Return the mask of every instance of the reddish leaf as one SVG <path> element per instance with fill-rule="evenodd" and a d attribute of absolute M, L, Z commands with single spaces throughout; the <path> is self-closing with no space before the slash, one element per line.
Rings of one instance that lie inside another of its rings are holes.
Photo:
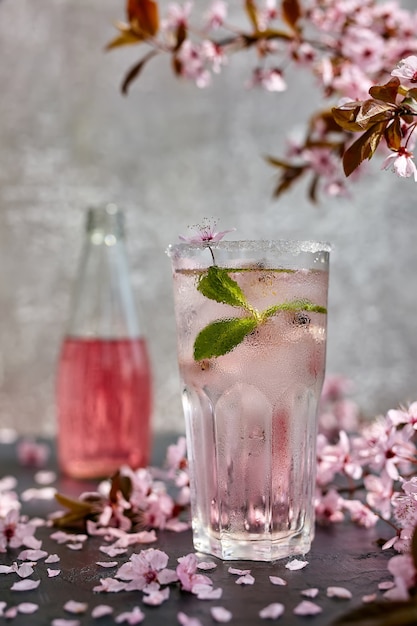
<path fill-rule="evenodd" d="M 276 199 L 284 192 L 288 190 L 294 182 L 304 174 L 305 170 L 304 166 L 285 166 L 283 172 L 279 178 L 278 183 L 274 191 L 273 195 Z"/>
<path fill-rule="evenodd" d="M 360 109 L 360 103 L 356 103 L 352 102 L 347 105 L 343 105 L 343 107 L 336 107 L 332 109 L 332 114 L 336 123 L 343 129 L 350 132 L 354 132 L 363 131 L 363 127 L 356 122 L 356 117 Z"/>
<path fill-rule="evenodd" d="M 319 180 L 320 180 L 320 176 L 318 174 L 313 177 L 313 178 L 309 187 L 308 196 L 312 203 L 317 203 L 317 191 Z"/>
<path fill-rule="evenodd" d="M 385 138 L 387 145 L 391 150 L 396 151 L 400 148 L 402 139 L 401 124 L 401 119 L 397 116 L 392 123 L 388 125 L 385 131 Z"/>
<path fill-rule="evenodd" d="M 297 23 L 301 16 L 301 8 L 299 0 L 282 0 L 281 8 L 283 20 L 294 30 L 298 30 L 296 29 Z"/>
<path fill-rule="evenodd" d="M 417 88 L 412 88 L 408 90 L 407 95 L 409 97 L 415 100 L 417 100 Z"/>
<path fill-rule="evenodd" d="M 130 86 L 131 82 L 137 78 L 144 66 L 152 57 L 157 55 L 159 53 L 155 50 L 150 50 L 142 59 L 129 70 L 124 79 L 121 86 L 121 90 L 124 95 L 126 95 Z"/>
<path fill-rule="evenodd" d="M 345 174 L 347 177 L 366 159 L 370 159 L 373 155 L 383 135 L 388 122 L 386 121 L 381 123 L 375 124 L 360 136 L 345 152 L 343 158 L 343 165 Z"/>
<path fill-rule="evenodd" d="M 142 36 L 146 37 L 151 37 L 155 36 L 159 29 L 159 14 L 158 5 L 155 0 L 127 0 L 127 13 L 129 21 L 135 30 L 137 29 Z"/>
<path fill-rule="evenodd" d="M 359 110 L 356 116 L 356 123 L 360 125 L 363 129 L 367 129 L 376 123 L 391 119 L 394 113 L 394 108 L 391 104 L 380 101 L 370 99 L 362 102 Z"/>
<path fill-rule="evenodd" d="M 411 551 L 414 567 L 417 572 L 417 525 L 414 529 L 412 538 Z"/>
<path fill-rule="evenodd" d="M 374 99 L 380 100 L 389 103 L 395 104 L 398 93 L 398 89 L 400 85 L 400 81 L 398 77 L 392 77 L 389 82 L 381 86 L 377 85 L 370 88 L 369 93 Z"/>
<path fill-rule="evenodd" d="M 176 43 L 174 48 L 174 52 L 177 52 L 180 48 L 185 40 L 187 36 L 187 30 L 185 24 L 181 22 L 178 26 L 176 34 Z"/>
<path fill-rule="evenodd" d="M 105 49 L 108 50 L 127 45 L 133 45 L 141 43 L 144 39 L 136 33 L 131 30 L 130 27 L 125 28 L 119 27 L 120 34 L 110 42 L 107 44 Z"/>
<path fill-rule="evenodd" d="M 354 609 L 347 614 L 339 618 L 332 622 L 332 626 L 414 626 L 417 622 L 417 604 L 413 598 L 409 601 L 383 602 L 370 604 Z"/>

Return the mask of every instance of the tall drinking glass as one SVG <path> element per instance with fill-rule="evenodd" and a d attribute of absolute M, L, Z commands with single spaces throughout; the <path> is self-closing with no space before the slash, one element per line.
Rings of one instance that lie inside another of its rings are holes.
<path fill-rule="evenodd" d="M 269 561 L 309 551 L 314 534 L 314 497 L 317 423 L 317 408 L 323 382 L 325 365 L 329 246 L 323 243 L 276 241 L 223 241 L 215 243 L 181 244 L 169 246 L 168 253 L 172 261 L 179 361 L 190 473 L 193 538 L 195 549 L 228 560 L 238 559 Z"/>

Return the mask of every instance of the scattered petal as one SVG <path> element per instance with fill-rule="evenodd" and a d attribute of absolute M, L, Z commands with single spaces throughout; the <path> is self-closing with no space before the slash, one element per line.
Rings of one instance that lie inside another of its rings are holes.
<path fill-rule="evenodd" d="M 1 565 L 0 566 L 0 574 L 8 574 L 14 572 L 15 572 L 15 568 L 13 566 Z"/>
<path fill-rule="evenodd" d="M 276 576 L 269 576 L 269 579 L 272 584 L 280 586 L 286 586 L 287 584 L 287 580 L 286 582 L 283 578 Z"/>
<path fill-rule="evenodd" d="M 263 619 L 277 619 L 284 614 L 285 608 L 283 604 L 279 603 L 271 603 L 259 612 L 259 616 Z"/>
<path fill-rule="evenodd" d="M 57 478 L 57 476 L 56 472 L 49 470 L 42 470 L 35 473 L 34 478 L 35 482 L 36 482 L 41 485 L 49 485 L 54 482 Z"/>
<path fill-rule="evenodd" d="M 81 614 L 86 612 L 88 608 L 88 604 L 83 602 L 79 602 L 71 600 L 70 600 L 66 602 L 63 609 L 71 613 L 77 614 Z"/>
<path fill-rule="evenodd" d="M 169 520 L 168 520 L 165 525 L 165 529 L 168 530 L 175 532 L 183 532 L 189 529 L 190 527 L 189 523 L 173 518 Z"/>
<path fill-rule="evenodd" d="M 365 604 L 374 602 L 376 600 L 377 596 L 374 592 L 373 594 L 365 595 L 362 598 L 362 602 L 365 603 Z"/>
<path fill-rule="evenodd" d="M 253 585 L 255 581 L 255 578 L 250 574 L 246 574 L 244 575 L 239 577 L 235 582 L 240 585 Z"/>
<path fill-rule="evenodd" d="M 298 604 L 294 610 L 294 615 L 304 615 L 302 616 L 310 615 L 314 615 L 318 614 L 322 612 L 322 608 L 316 604 L 312 602 L 306 600 Z"/>
<path fill-rule="evenodd" d="M 125 612 L 120 614 L 115 618 L 115 622 L 119 624 L 119 623 L 126 622 L 130 625 L 134 625 L 142 622 L 145 617 L 144 613 L 140 609 L 139 607 L 134 607 L 131 612 Z"/>
<path fill-rule="evenodd" d="M 201 621 L 197 618 L 187 616 L 184 612 L 178 612 L 177 617 L 178 621 L 181 626 L 202 626 L 202 625 Z"/>
<path fill-rule="evenodd" d="M 388 590 L 393 588 L 394 586 L 394 582 L 392 581 L 382 581 L 382 582 L 378 584 L 378 589 L 383 590 Z"/>
<path fill-rule="evenodd" d="M 38 549 L 26 549 L 28 550 L 24 550 L 18 555 L 17 560 L 28 561 L 37 561 L 49 555 L 46 551 Z"/>
<path fill-rule="evenodd" d="M 210 611 L 211 615 L 214 620 L 215 621 L 221 623 L 225 623 L 229 622 L 232 618 L 232 613 L 228 610 L 223 607 L 222 607 L 216 606 L 218 607 L 211 607 Z"/>
<path fill-rule="evenodd" d="M 329 597 L 333 597 L 341 599 L 351 599 L 352 597 L 352 593 L 347 589 L 343 587 L 338 587 L 334 586 L 336 587 L 328 587 L 327 590 L 327 596 Z"/>
<path fill-rule="evenodd" d="M 203 570 L 207 571 L 215 569 L 217 566 L 217 564 L 213 562 L 207 561 L 202 561 L 197 564 L 197 569 Z"/>
<path fill-rule="evenodd" d="M 56 554 L 52 554 L 48 556 L 48 557 L 45 561 L 46 564 L 52 564 L 60 561 L 60 557 Z"/>
<path fill-rule="evenodd" d="M 308 561 L 302 561 L 298 559 L 293 559 L 293 560 L 286 563 L 285 567 L 290 570 L 294 571 L 302 569 L 308 565 Z"/>
<path fill-rule="evenodd" d="M 17 616 L 18 610 L 17 606 L 12 606 L 4 612 L 4 617 L 8 619 L 13 619 Z"/>
<path fill-rule="evenodd" d="M 160 605 L 169 598 L 170 592 L 168 586 L 166 589 L 160 590 L 151 591 L 150 593 L 146 593 L 143 598 L 143 603 L 153 606 L 158 606 Z"/>
<path fill-rule="evenodd" d="M 232 567 L 229 567 L 228 570 L 229 573 L 234 574 L 240 576 L 244 576 L 251 573 L 251 570 L 244 570 Z"/>
<path fill-rule="evenodd" d="M 26 602 L 19 604 L 17 607 L 18 612 L 24 614 L 32 614 L 38 610 L 39 609 L 39 605 L 34 603 Z"/>
<path fill-rule="evenodd" d="M 23 563 L 16 570 L 17 575 L 22 578 L 27 578 L 33 574 L 34 570 L 31 563 Z"/>
<path fill-rule="evenodd" d="M 108 555 L 111 558 L 127 553 L 127 548 L 115 548 L 112 546 L 100 546 L 99 550 L 104 553 Z"/>
<path fill-rule="evenodd" d="M 223 592 L 222 588 L 218 588 L 214 589 L 208 585 L 196 585 L 195 588 L 193 586 L 193 591 L 197 596 L 198 599 L 202 600 L 206 600 L 221 599 Z"/>
<path fill-rule="evenodd" d="M 67 546 L 70 549 L 74 551 L 77 551 L 82 549 L 83 547 L 83 543 L 68 543 Z"/>
<path fill-rule="evenodd" d="M 47 568 L 48 577 L 51 578 L 58 576 L 61 572 L 61 570 L 59 569 L 55 569 Z"/>
<path fill-rule="evenodd" d="M 27 502 L 33 500 L 53 500 L 56 494 L 57 490 L 52 487 L 44 487 L 40 488 L 31 488 L 26 490 L 22 492 L 21 497 L 22 501 Z"/>
<path fill-rule="evenodd" d="M 97 561 L 96 564 L 100 566 L 105 568 L 109 568 L 114 567 L 118 565 L 118 562 L 116 561 Z"/>
<path fill-rule="evenodd" d="M 24 591 L 36 589 L 39 585 L 40 584 L 40 580 L 27 579 L 23 579 L 23 580 L 17 582 L 12 585 L 11 590 L 16 591 Z"/>
<path fill-rule="evenodd" d="M 98 605 L 93 609 L 91 614 L 94 619 L 97 619 L 113 613 L 113 608 L 107 605 L 101 604 L 103 605 Z"/>
<path fill-rule="evenodd" d="M 106 578 L 100 580 L 100 585 L 94 587 L 93 590 L 95 592 L 109 592 L 109 593 L 122 591 L 126 589 L 127 583 L 119 581 L 113 578 Z"/>
<path fill-rule="evenodd" d="M 78 620 L 67 619 L 57 618 L 58 619 L 53 619 L 51 623 L 51 626 L 80 626 L 80 621 Z"/>
<path fill-rule="evenodd" d="M 314 598 L 318 595 L 319 591 L 319 589 L 317 588 L 311 588 L 301 591 L 301 595 L 302 595 L 306 597 Z"/>

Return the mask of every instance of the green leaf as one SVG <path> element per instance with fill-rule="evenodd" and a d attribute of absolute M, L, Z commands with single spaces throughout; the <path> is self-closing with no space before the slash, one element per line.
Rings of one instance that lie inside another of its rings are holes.
<path fill-rule="evenodd" d="M 262 313 L 262 320 L 272 316 L 279 311 L 288 311 L 292 312 L 303 311 L 314 312 L 323 314 L 327 314 L 327 309 L 321 305 L 317 305 L 306 299 L 298 299 L 289 301 L 275 305 L 269 308 Z"/>
<path fill-rule="evenodd" d="M 200 293 L 211 300 L 237 307 L 242 307 L 246 309 L 251 309 L 243 292 L 239 286 L 228 274 L 227 270 L 214 266 L 209 266 L 207 273 L 200 278 L 197 288 Z"/>
<path fill-rule="evenodd" d="M 340 618 L 332 622 L 332 626 L 415 626 L 417 622 L 417 602 L 413 601 L 383 602 L 370 604 L 353 610 Z"/>
<path fill-rule="evenodd" d="M 218 320 L 207 325 L 197 336 L 194 345 L 194 359 L 198 361 L 224 355 L 241 343 L 245 336 L 252 332 L 257 327 L 258 321 L 253 317 L 245 317 L 243 318 L 233 318 Z"/>

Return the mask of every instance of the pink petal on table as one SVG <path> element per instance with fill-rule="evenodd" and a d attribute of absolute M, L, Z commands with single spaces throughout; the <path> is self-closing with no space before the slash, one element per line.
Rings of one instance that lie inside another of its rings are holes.
<path fill-rule="evenodd" d="M 57 476 L 56 472 L 49 470 L 41 470 L 37 472 L 36 472 L 34 476 L 34 481 L 41 485 L 49 485 L 54 482 L 57 478 Z"/>
<path fill-rule="evenodd" d="M 107 605 L 101 604 L 103 605 L 98 605 L 92 610 L 91 615 L 94 619 L 97 619 L 113 613 L 113 608 Z"/>
<path fill-rule="evenodd" d="M 71 613 L 78 614 L 82 614 L 86 612 L 88 608 L 88 604 L 83 602 L 73 601 L 75 600 L 70 600 L 65 603 L 63 609 Z"/>
<path fill-rule="evenodd" d="M 302 595 L 306 597 L 314 598 L 318 595 L 319 591 L 319 589 L 317 588 L 311 588 L 301 591 L 301 595 Z"/>
<path fill-rule="evenodd" d="M 170 592 L 168 587 L 162 590 L 154 590 L 149 593 L 145 593 L 142 599 L 143 602 L 151 606 L 157 606 L 161 605 L 164 601 L 168 600 Z"/>
<path fill-rule="evenodd" d="M 177 617 L 178 621 L 181 626 L 202 626 L 202 625 L 201 621 L 197 618 L 187 616 L 184 612 L 178 612 Z"/>
<path fill-rule="evenodd" d="M 60 557 L 56 554 L 52 554 L 48 556 L 48 557 L 45 561 L 46 564 L 50 564 L 55 563 L 60 561 Z"/>
<path fill-rule="evenodd" d="M 95 562 L 97 563 L 95 564 L 105 568 L 109 568 L 114 567 L 118 565 L 118 562 L 116 561 L 109 561 L 105 562 L 101 561 Z"/>
<path fill-rule="evenodd" d="M 52 619 L 51 626 L 80 626 L 80 621 L 78 620 L 66 619 L 60 618 Z"/>
<path fill-rule="evenodd" d="M 4 609 L 6 608 L 7 604 L 5 601 L 0 601 L 0 616 L 4 615 L 3 614 Z"/>
<path fill-rule="evenodd" d="M 40 584 L 40 580 L 27 579 L 23 579 L 23 580 L 17 582 L 12 585 L 11 590 L 16 591 L 24 591 L 36 589 L 39 585 Z"/>
<path fill-rule="evenodd" d="M 139 607 L 134 607 L 131 612 L 125 612 L 119 615 L 115 618 L 115 622 L 119 624 L 119 623 L 126 622 L 130 625 L 134 625 L 142 622 L 145 617 L 144 613 L 140 609 Z"/>
<path fill-rule="evenodd" d="M 279 603 L 271 603 L 271 604 L 262 609 L 259 613 L 259 616 L 263 619 L 276 619 L 283 615 L 285 608 L 283 604 Z"/>
<path fill-rule="evenodd" d="M 26 602 L 18 605 L 17 608 L 18 612 L 24 614 L 31 614 L 35 612 L 39 609 L 39 605 L 38 605 L 34 603 Z"/>
<path fill-rule="evenodd" d="M 112 547 L 115 549 L 122 548 L 126 548 L 132 545 L 137 544 L 144 544 L 153 543 L 157 541 L 157 537 L 155 531 L 151 530 L 152 531 L 142 531 L 135 533 L 129 533 L 125 532 L 121 535 L 118 538 L 115 542 Z"/>
<path fill-rule="evenodd" d="M 255 581 L 255 578 L 250 574 L 246 574 L 244 575 L 239 577 L 235 582 L 240 585 L 253 585 Z"/>
<path fill-rule="evenodd" d="M 191 525 L 187 522 L 182 521 L 175 518 L 168 520 L 165 525 L 165 529 L 174 532 L 183 532 L 189 529 Z"/>
<path fill-rule="evenodd" d="M 18 612 L 18 610 L 17 606 L 12 606 L 4 612 L 4 617 L 7 619 L 13 619 L 17 616 Z"/>
<path fill-rule="evenodd" d="M 394 586 L 394 582 L 392 581 L 383 581 L 378 584 L 378 589 L 383 590 L 388 590 L 393 588 Z"/>
<path fill-rule="evenodd" d="M 222 588 L 218 588 L 214 589 L 207 585 L 201 585 L 201 589 L 195 591 L 193 586 L 193 593 L 196 593 L 198 599 L 202 600 L 206 600 L 221 599 L 223 592 Z M 198 584 L 196 587 L 200 587 Z"/>
<path fill-rule="evenodd" d="M 272 584 L 282 586 L 286 586 L 287 584 L 287 580 L 286 582 L 283 578 L 276 576 L 269 576 L 269 579 Z"/>
<path fill-rule="evenodd" d="M 59 569 L 55 569 L 47 568 L 47 573 L 49 578 L 52 578 L 58 576 L 61 572 L 61 570 Z"/>
<path fill-rule="evenodd" d="M 104 546 L 104 545 L 99 547 L 100 551 L 106 554 L 111 558 L 127 553 L 127 548 L 115 548 L 112 546 Z"/>
<path fill-rule="evenodd" d="M 33 500 L 53 500 L 57 492 L 56 488 L 50 487 L 43 487 L 41 488 L 31 488 L 27 489 L 21 493 L 21 501 L 27 502 Z"/>
<path fill-rule="evenodd" d="M 48 552 L 38 549 L 28 549 L 21 551 L 17 558 L 18 560 L 27 561 L 27 560 L 32 561 L 37 561 L 43 558 L 48 556 Z"/>
<path fill-rule="evenodd" d="M 371 603 L 375 601 L 377 597 L 377 594 L 375 593 L 371 594 L 365 595 L 362 597 L 362 602 L 366 604 L 369 603 Z"/>
<path fill-rule="evenodd" d="M 293 611 L 295 615 L 300 615 L 304 616 L 309 615 L 314 615 L 318 614 L 322 612 L 322 608 L 316 604 L 312 602 L 306 600 L 299 603 Z"/>
<path fill-rule="evenodd" d="M 223 607 L 222 607 L 216 606 L 218 607 L 211 607 L 210 611 L 211 615 L 214 620 L 215 621 L 219 623 L 225 623 L 229 622 L 232 618 L 232 613 L 228 610 Z"/>
<path fill-rule="evenodd" d="M 1 565 L 0 566 L 0 574 L 8 574 L 14 572 L 15 572 L 15 568 L 13 566 Z"/>
<path fill-rule="evenodd" d="M 343 587 L 340 587 L 332 586 L 327 588 L 327 596 L 329 597 L 333 597 L 341 599 L 351 599 L 352 597 L 352 593 L 347 589 Z"/>
<path fill-rule="evenodd" d="M 251 570 L 244 570 L 236 568 L 235 568 L 231 566 L 231 567 L 228 568 L 228 572 L 239 576 L 244 576 L 251 573 Z"/>
<path fill-rule="evenodd" d="M 197 569 L 207 571 L 215 569 L 217 566 L 217 564 L 213 562 L 209 561 L 202 561 L 197 564 Z"/>
<path fill-rule="evenodd" d="M 76 551 L 81 550 L 83 547 L 83 543 L 73 543 L 71 542 L 67 544 L 67 548 L 72 549 L 70 550 Z"/>
<path fill-rule="evenodd" d="M 93 590 L 95 592 L 101 592 L 116 593 L 122 591 L 126 589 L 127 583 L 119 581 L 113 578 L 106 578 L 100 580 L 100 585 L 94 587 Z"/>
<path fill-rule="evenodd" d="M 294 571 L 302 569 L 308 565 L 308 561 L 302 561 L 298 559 L 293 559 L 293 560 L 286 563 L 285 567 L 290 570 Z"/>
<path fill-rule="evenodd" d="M 16 572 L 20 578 L 26 578 L 32 575 L 34 571 L 32 564 L 28 563 L 22 563 L 16 570 Z"/>

